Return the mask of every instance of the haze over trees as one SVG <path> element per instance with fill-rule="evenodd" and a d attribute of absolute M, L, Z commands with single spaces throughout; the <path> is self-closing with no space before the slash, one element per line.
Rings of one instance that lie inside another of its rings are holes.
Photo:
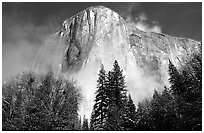
<path fill-rule="evenodd" d="M 188 130 L 186 131 L 195 130 L 202 130 L 202 53 L 200 48 L 200 54 L 195 54 L 186 62 L 181 71 L 178 70 L 169 59 L 169 74 L 170 76 L 169 81 L 171 85 L 171 88 L 164 87 L 164 91 L 160 92 L 155 90 L 152 98 L 148 98 L 138 103 L 137 108 L 135 106 L 132 100 L 130 94 L 127 98 L 127 92 L 125 84 L 125 78 L 122 73 L 122 72 L 116 60 L 113 66 L 113 70 L 106 73 L 103 66 L 99 72 L 99 77 L 97 81 L 98 84 L 96 93 L 95 104 L 92 113 L 90 126 L 92 130 L 134 130 L 157 131 L 169 131 L 182 130 L 180 131 Z"/>
<path fill-rule="evenodd" d="M 198 54 L 194 54 L 185 64 L 182 70 L 178 70 L 174 65 L 170 59 L 169 62 L 169 81 L 172 87 L 168 88 L 166 86 L 162 92 L 157 91 L 156 88 L 152 97 L 139 102 L 136 107 L 130 94 L 128 93 L 125 82 L 125 77 L 117 61 L 114 62 L 112 71 L 107 72 L 102 65 L 98 75 L 94 104 L 90 120 L 84 116 L 82 121 L 77 112 L 80 99 L 80 95 L 75 83 L 67 80 L 62 77 L 54 78 L 52 72 L 45 75 L 38 75 L 31 72 L 22 74 L 3 84 L 2 90 L 2 129 L 5 130 L 110 130 L 133 131 L 137 130 L 150 131 L 166 131 L 189 130 L 202 130 L 202 53 Z"/>

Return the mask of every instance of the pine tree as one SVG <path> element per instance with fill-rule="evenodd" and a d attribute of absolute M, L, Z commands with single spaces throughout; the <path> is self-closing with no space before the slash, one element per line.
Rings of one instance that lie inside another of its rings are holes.
<path fill-rule="evenodd" d="M 171 89 L 173 93 L 174 94 L 179 95 L 179 96 L 183 94 L 185 90 L 183 83 L 183 77 L 176 68 L 170 60 L 169 61 L 169 74 L 170 76 L 169 81 L 171 84 Z"/>
<path fill-rule="evenodd" d="M 182 130 L 201 130 L 202 121 L 201 117 L 202 119 L 202 54 L 201 52 L 197 54 L 195 54 L 191 57 L 189 61 L 187 61 L 185 66 L 183 70 L 182 69 L 182 74 L 184 78 L 184 79 L 183 83 L 186 89 L 182 96 L 183 99 L 185 103 L 184 102 L 183 111 L 184 109 L 182 116 L 183 114 L 183 123 Z"/>
<path fill-rule="evenodd" d="M 126 105 L 125 106 L 125 112 L 123 116 L 123 126 L 125 130 L 135 130 L 136 124 L 136 109 L 130 94 L 129 94 Z"/>
<path fill-rule="evenodd" d="M 115 93 L 114 88 L 115 90 L 114 85 L 113 74 L 110 70 L 108 73 L 107 80 L 107 87 L 109 92 L 108 97 L 108 113 L 107 113 L 108 115 L 107 120 L 105 124 L 105 130 L 119 130 L 119 129 L 115 127 L 118 127 L 117 118 L 118 120 L 117 116 L 118 118 L 116 111 L 117 113 L 117 107 L 115 101 L 115 95 L 114 91 Z"/>
<path fill-rule="evenodd" d="M 177 124 L 177 130 L 201 130 L 202 120 L 202 91 L 202 56 L 201 47 L 200 49 L 200 53 L 193 54 L 193 56 L 187 61 L 183 67 L 183 68 L 180 73 L 176 70 L 172 63 L 170 62 L 169 66 L 169 70 L 171 87 L 173 93 L 176 100 L 176 110 L 179 121 Z"/>
<path fill-rule="evenodd" d="M 163 90 L 160 96 L 161 106 L 161 107 L 163 114 L 164 114 L 162 120 L 162 126 L 156 126 L 159 127 L 159 130 L 166 131 L 171 131 L 176 129 L 177 116 L 176 113 L 176 103 L 174 99 L 172 94 L 171 94 L 169 90 L 165 85 L 164 90 L 164 92 Z"/>
<path fill-rule="evenodd" d="M 108 116 L 108 120 L 106 124 L 107 124 L 108 130 L 124 130 L 124 128 L 122 126 L 122 118 L 124 114 L 124 107 L 126 103 L 127 96 L 126 95 L 126 91 L 125 80 L 122 72 L 123 72 L 120 68 L 117 61 L 115 60 L 113 67 L 113 70 L 108 73 L 108 78 L 109 100 Z"/>
<path fill-rule="evenodd" d="M 197 100 L 197 99 L 201 99 L 202 85 L 202 57 L 201 53 L 197 54 L 194 54 L 191 58 L 186 64 L 184 70 L 183 69 L 182 73 L 185 78 L 184 79 L 184 84 L 186 88 L 185 97 L 186 101 L 189 103 L 191 103 Z"/>
<path fill-rule="evenodd" d="M 96 120 L 94 114 L 95 113 L 93 108 L 92 111 L 90 121 L 90 131 L 94 131 L 94 127 L 95 121 Z"/>
<path fill-rule="evenodd" d="M 108 92 L 109 94 L 107 87 L 106 82 L 106 73 L 104 69 L 103 65 L 102 65 L 98 75 L 99 75 L 99 77 L 97 81 L 97 88 L 95 102 L 93 109 L 92 115 L 91 118 L 91 130 L 104 130 L 105 123 L 107 118 L 108 104 Z"/>
<path fill-rule="evenodd" d="M 78 120 L 76 124 L 76 129 L 80 131 L 81 129 L 82 131 L 82 124 L 81 115 L 80 117 L 79 115 Z"/>
<path fill-rule="evenodd" d="M 163 96 L 167 96 L 167 92 L 167 90 L 166 88 L 164 93 L 166 94 L 166 95 L 161 95 L 163 94 L 157 93 L 159 92 L 155 90 L 153 96 L 151 108 L 151 113 L 150 111 L 151 115 L 150 116 L 152 117 L 153 121 L 153 130 L 159 131 L 164 130 L 166 130 L 164 126 L 163 127 L 164 121 L 165 116 L 166 118 L 167 112 L 167 111 L 165 107 L 165 104 L 168 104 L 167 97 L 164 99 Z"/>
<path fill-rule="evenodd" d="M 88 124 L 88 120 L 85 116 L 85 114 L 83 118 L 82 130 L 84 131 L 88 131 L 89 129 Z"/>
<path fill-rule="evenodd" d="M 151 105 L 151 101 L 152 99 L 147 98 L 142 101 L 138 103 L 138 106 L 136 112 L 136 130 L 143 131 L 147 131 L 152 130 L 152 118 L 150 117 Z"/>

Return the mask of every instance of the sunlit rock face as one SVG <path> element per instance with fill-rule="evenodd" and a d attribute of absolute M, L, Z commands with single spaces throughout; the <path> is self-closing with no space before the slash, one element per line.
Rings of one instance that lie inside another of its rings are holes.
<path fill-rule="evenodd" d="M 96 81 L 98 77 L 98 72 L 102 63 L 107 71 L 111 70 L 114 60 L 117 60 L 124 73 L 128 91 L 132 96 L 135 103 L 153 94 L 154 89 L 162 90 L 164 86 L 168 86 L 168 63 L 170 59 L 178 69 L 181 69 L 182 64 L 187 60 L 192 53 L 198 52 L 200 42 L 189 39 L 179 38 L 163 34 L 156 33 L 144 32 L 136 28 L 134 23 L 127 22 L 115 12 L 108 8 L 101 6 L 91 7 L 64 21 L 62 28 L 58 33 L 64 41 L 63 48 L 65 46 L 60 65 L 61 74 L 72 76 L 77 79 L 79 87 L 81 85 L 81 92 L 83 99 L 80 106 L 80 115 L 86 114 L 89 118 L 91 111 L 95 95 L 94 94 L 96 90 Z"/>
<path fill-rule="evenodd" d="M 115 12 L 105 7 L 100 6 L 98 7 L 91 7 L 64 21 L 63 26 L 61 33 L 67 40 L 67 45 L 66 54 L 64 59 L 62 71 L 76 71 L 80 69 L 85 65 L 91 60 L 95 60 L 97 62 L 103 63 L 107 67 L 111 67 L 111 66 L 115 59 L 119 61 L 123 68 L 127 65 L 127 55 L 130 49 L 130 44 L 127 26 L 126 27 L 127 23 Z"/>
<path fill-rule="evenodd" d="M 200 42 L 189 39 L 180 38 L 174 37 L 167 35 L 155 33 L 150 33 L 144 32 L 136 28 L 134 24 L 126 22 L 124 19 L 115 12 L 108 8 L 101 6 L 91 7 L 64 21 L 63 26 L 59 34 L 66 39 L 66 44 L 67 46 L 62 64 L 62 72 L 75 72 L 79 71 L 85 67 L 87 63 L 91 61 L 96 63 L 103 64 L 109 70 L 112 66 L 114 60 L 117 60 L 122 69 L 125 71 L 128 69 L 128 65 L 135 65 L 138 67 L 142 68 L 147 75 L 153 75 L 157 76 L 158 82 L 163 82 L 163 79 L 167 77 L 168 60 L 171 59 L 178 68 L 180 63 L 187 58 L 187 56 L 192 54 L 193 52 L 197 52 Z"/>

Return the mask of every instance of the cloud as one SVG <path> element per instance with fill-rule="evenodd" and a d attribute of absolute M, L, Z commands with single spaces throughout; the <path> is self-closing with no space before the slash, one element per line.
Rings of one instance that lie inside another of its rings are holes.
<path fill-rule="evenodd" d="M 48 21 L 42 25 L 38 25 L 32 22 L 33 20 L 32 15 L 29 13 L 20 13 L 17 8 L 14 11 L 9 13 L 7 12 L 3 12 L 2 28 L 2 77 L 3 81 L 7 80 L 8 79 L 12 76 L 14 76 L 21 72 L 26 70 L 30 70 L 35 60 L 37 54 L 41 46 L 45 45 L 46 41 L 56 30 L 59 26 L 54 22 L 56 21 Z M 25 18 L 30 18 L 28 19 Z"/>
<path fill-rule="evenodd" d="M 88 118 L 92 117 L 91 116 L 92 109 L 94 104 L 96 88 L 97 84 L 98 72 L 99 72 L 100 64 L 97 64 L 93 61 L 95 60 L 89 60 L 91 61 L 87 63 L 89 64 L 84 65 L 86 66 L 78 72 L 72 75 L 71 77 L 77 80 L 77 85 L 79 85 L 81 89 L 82 99 L 82 100 L 79 106 L 79 115 L 81 116 L 85 115 Z"/>
<path fill-rule="evenodd" d="M 162 31 L 162 29 L 160 25 L 149 25 L 145 23 L 141 22 L 137 22 L 136 25 L 137 28 L 141 30 L 146 32 L 150 32 L 161 33 Z"/>
<path fill-rule="evenodd" d="M 141 3 L 129 3 L 125 5 L 124 4 L 126 10 L 120 9 L 120 10 L 119 14 L 125 19 L 129 22 L 134 23 L 138 29 L 139 29 L 146 32 L 152 32 L 161 33 L 162 31 L 162 27 L 158 21 L 153 21 L 149 19 L 147 14 L 143 11 L 142 11 L 141 7 Z"/>
<path fill-rule="evenodd" d="M 145 74 L 144 69 L 140 67 L 136 64 L 134 55 L 132 53 L 128 53 L 127 62 L 127 64 L 123 64 L 118 59 L 120 65 L 121 69 L 123 69 L 123 74 L 125 76 L 125 80 L 128 92 L 132 97 L 135 104 L 136 106 L 138 102 L 143 100 L 152 96 L 154 89 L 160 91 L 163 89 L 163 85 L 161 85 L 158 81 L 158 77 L 155 75 Z M 95 61 L 96 59 L 95 58 L 91 58 L 87 64 L 79 71 L 69 76 L 77 81 L 77 85 L 81 88 L 82 100 L 80 103 L 79 108 L 79 115 L 81 116 L 85 115 L 88 118 L 92 117 L 91 116 L 92 109 L 94 105 L 95 95 L 97 84 L 98 74 L 100 69 L 101 61 L 97 62 Z M 108 71 L 112 70 L 112 67 L 113 61 L 110 65 L 110 63 L 112 59 L 111 58 L 107 58 L 103 63 L 105 69 L 108 74 Z M 121 66 L 122 66 L 125 65 L 127 69 L 124 69 Z M 93 57 L 93 54 L 89 56 Z M 111 66 L 111 68 L 108 67 Z"/>
<path fill-rule="evenodd" d="M 157 75 L 154 75 L 146 74 L 144 69 L 136 65 L 136 63 L 130 63 L 130 58 L 128 63 L 126 71 L 124 71 L 125 76 L 126 75 L 125 79 L 128 91 L 131 95 L 135 104 L 137 105 L 137 103 L 147 98 L 151 97 L 155 89 L 159 91 L 162 89 L 163 89 L 161 84 L 159 83 L 158 83 L 157 79 L 158 79 Z M 136 58 L 134 57 L 133 57 L 131 58 Z"/>
<path fill-rule="evenodd" d="M 136 27 L 141 30 L 147 32 L 153 32 L 160 33 L 162 32 L 162 28 L 161 27 L 157 21 L 154 21 L 149 23 L 148 24 L 149 20 L 144 12 L 140 13 L 138 17 L 135 18 Z"/>
<path fill-rule="evenodd" d="M 119 3 L 118 2 L 118 6 L 116 3 L 117 9 L 117 13 L 119 13 L 122 17 L 126 19 L 126 18 L 132 14 L 132 12 L 134 12 L 136 10 L 140 9 L 140 7 L 141 3 L 135 2 L 129 2 L 127 3 L 121 3 L 123 4 Z"/>
<path fill-rule="evenodd" d="M 139 15 L 135 17 L 131 16 L 129 16 L 125 19 L 128 21 L 134 23 L 137 28 L 143 31 L 147 32 L 151 32 L 162 33 L 162 26 L 158 23 L 160 22 L 154 21 L 150 21 L 145 13 L 146 12 L 142 12 L 140 13 L 139 14 Z"/>

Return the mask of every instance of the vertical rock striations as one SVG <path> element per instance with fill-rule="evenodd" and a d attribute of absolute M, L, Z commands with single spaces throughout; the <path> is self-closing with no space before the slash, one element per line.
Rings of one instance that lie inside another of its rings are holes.
<path fill-rule="evenodd" d="M 192 53 L 198 52 L 199 45 L 202 43 L 190 39 L 178 38 L 163 34 L 143 32 L 136 28 L 134 24 L 126 22 L 124 19 L 115 12 L 108 8 L 101 6 L 97 6 L 95 7 L 91 7 L 64 21 L 60 34 L 66 41 L 66 49 L 63 57 L 62 66 L 62 72 L 76 72 L 82 69 L 87 63 L 91 61 L 95 63 L 103 63 L 106 69 L 110 69 L 114 60 L 117 60 L 122 68 L 126 71 L 129 64 L 135 65 L 143 69 L 146 74 L 151 75 L 157 75 L 158 82 L 167 77 L 168 59 L 172 60 L 175 65 L 179 68 Z"/>

